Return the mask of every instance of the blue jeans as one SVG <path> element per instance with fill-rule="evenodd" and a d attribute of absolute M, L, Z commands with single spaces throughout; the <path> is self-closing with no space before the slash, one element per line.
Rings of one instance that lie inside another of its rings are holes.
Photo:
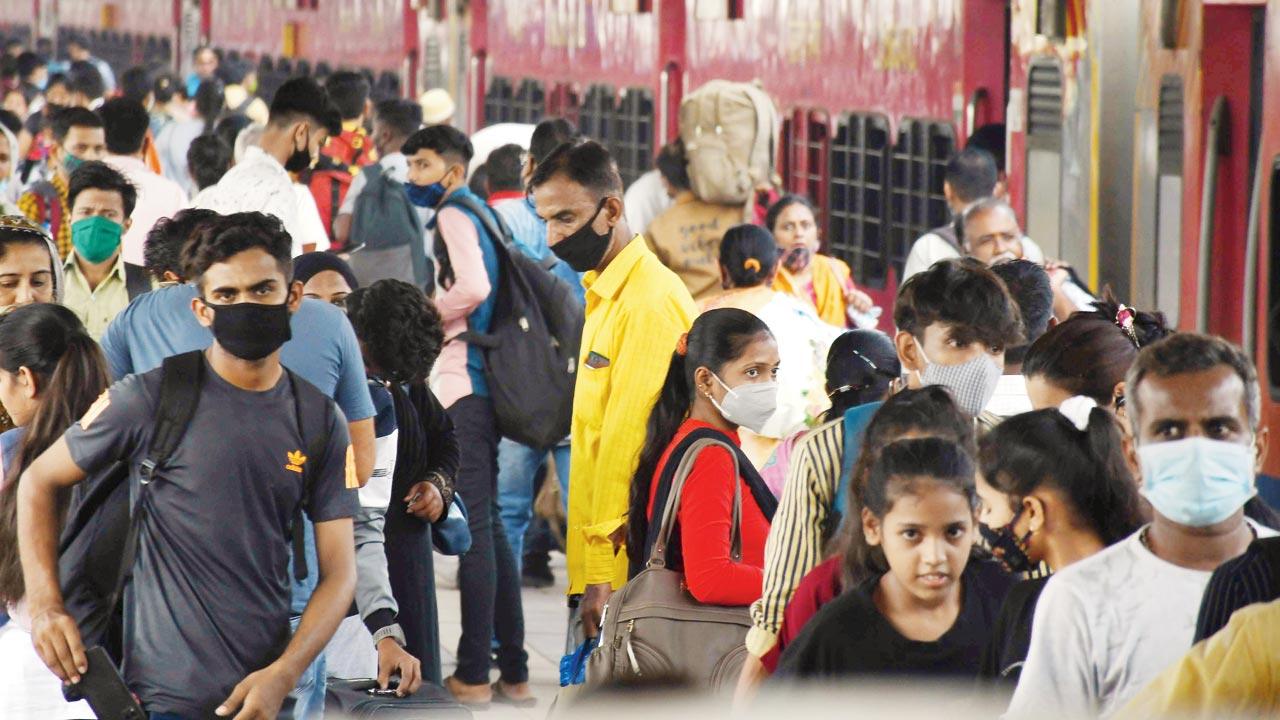
<path fill-rule="evenodd" d="M 295 689 L 290 693 L 290 697 L 295 699 L 293 715 L 294 720 L 319 720 L 324 716 L 326 683 L 326 662 L 322 651 L 313 662 L 302 674 Z M 301 617 L 293 617 L 291 621 L 291 630 L 296 631 Z"/>
<path fill-rule="evenodd" d="M 538 489 L 536 485 L 539 470 L 547 454 L 503 437 L 498 445 L 498 503 L 500 515 L 518 570 L 522 561 L 524 537 L 533 517 L 533 504 Z M 567 503 L 569 477 L 570 449 L 567 443 L 552 450 L 561 491 L 561 503 Z"/>

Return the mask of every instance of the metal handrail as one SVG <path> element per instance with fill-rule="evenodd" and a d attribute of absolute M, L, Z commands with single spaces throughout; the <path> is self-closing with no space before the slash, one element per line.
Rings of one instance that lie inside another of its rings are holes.
<path fill-rule="evenodd" d="M 1253 177 L 1246 233 L 1244 284 L 1242 302 L 1242 346 L 1251 358 L 1256 356 L 1256 330 L 1258 298 L 1258 256 L 1260 244 L 1261 187 L 1264 169 L 1264 160 L 1260 152 L 1255 167 Z"/>
<path fill-rule="evenodd" d="M 1197 263 L 1197 310 L 1196 315 L 1197 331 L 1208 332 L 1209 289 L 1210 285 L 1210 252 L 1215 224 L 1216 189 L 1219 169 L 1219 156 L 1229 153 L 1228 114 L 1228 104 L 1225 96 L 1218 96 L 1214 101 L 1206 136 L 1204 152 L 1204 164 L 1200 227 Z"/>

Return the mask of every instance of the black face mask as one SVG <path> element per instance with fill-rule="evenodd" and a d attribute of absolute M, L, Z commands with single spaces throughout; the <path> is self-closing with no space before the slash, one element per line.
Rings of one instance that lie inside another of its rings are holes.
<path fill-rule="evenodd" d="M 1023 573 L 1034 569 L 1035 563 L 1026 555 L 1027 544 L 1032 534 L 1030 529 L 1020 538 L 1015 535 L 1014 527 L 1023 512 L 1021 507 L 1009 523 L 999 528 L 993 529 L 985 524 L 979 523 L 979 532 L 990 547 L 994 556 L 1001 562 L 1010 573 Z"/>
<path fill-rule="evenodd" d="M 607 198 L 602 198 L 591 218 L 578 229 L 550 248 L 559 259 L 565 262 L 576 272 L 588 272 L 597 268 L 607 252 L 612 234 L 611 229 L 602 234 L 594 231 L 592 225 L 607 202 Z"/>
<path fill-rule="evenodd" d="M 298 173 L 311 167 L 312 159 L 307 142 L 306 141 L 301 149 L 295 149 L 292 153 L 286 160 L 283 167 L 290 173 Z"/>
<path fill-rule="evenodd" d="M 275 305 L 248 302 L 226 305 L 211 304 L 206 299 L 205 304 L 215 312 L 211 331 L 219 345 L 235 357 L 249 361 L 261 360 L 277 350 L 292 337 L 288 302 Z"/>

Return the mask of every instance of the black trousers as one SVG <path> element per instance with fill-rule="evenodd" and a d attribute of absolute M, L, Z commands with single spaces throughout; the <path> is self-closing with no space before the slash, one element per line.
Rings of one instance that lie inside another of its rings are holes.
<path fill-rule="evenodd" d="M 524 649 L 524 627 L 520 575 L 499 516 L 497 501 L 497 431 L 491 400 L 473 395 L 458 400 L 447 411 L 453 422 L 462 456 L 456 484 L 468 513 L 472 544 L 470 550 L 460 558 L 459 583 L 462 629 L 457 651 L 456 679 L 468 684 L 488 684 L 491 664 L 492 639 L 497 638 L 500 678 L 509 684 L 528 681 L 527 654 Z"/>

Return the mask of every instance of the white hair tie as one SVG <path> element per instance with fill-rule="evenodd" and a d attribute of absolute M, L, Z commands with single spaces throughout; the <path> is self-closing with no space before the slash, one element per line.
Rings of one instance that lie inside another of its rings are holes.
<path fill-rule="evenodd" d="M 1087 430 L 1090 414 L 1097 404 L 1093 399 L 1086 396 L 1077 395 L 1068 399 L 1058 406 L 1058 411 L 1080 431 L 1083 432 Z"/>

